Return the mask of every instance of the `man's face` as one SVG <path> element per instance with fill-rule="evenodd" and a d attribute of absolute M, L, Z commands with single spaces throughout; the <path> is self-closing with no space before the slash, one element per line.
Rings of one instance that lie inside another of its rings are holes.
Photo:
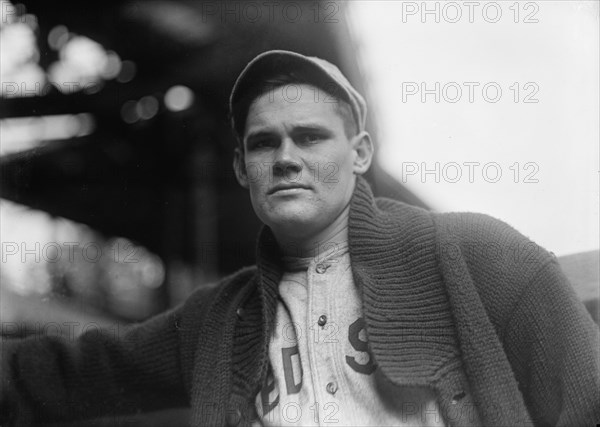
<path fill-rule="evenodd" d="M 346 135 L 343 119 L 338 111 L 339 104 L 324 101 L 325 96 L 313 86 L 302 84 L 291 87 L 280 87 L 266 93 L 256 99 L 249 108 L 244 135 L 244 157 L 238 150 L 234 164 L 242 185 L 249 189 L 252 203 L 257 216 L 276 232 L 300 239 L 308 237 L 322 231 L 337 218 L 349 202 L 354 188 L 357 152 L 355 146 L 361 135 L 350 139 Z M 297 97 L 294 87 L 299 89 L 301 95 Z M 242 162 L 245 166 L 245 175 L 242 169 Z"/>

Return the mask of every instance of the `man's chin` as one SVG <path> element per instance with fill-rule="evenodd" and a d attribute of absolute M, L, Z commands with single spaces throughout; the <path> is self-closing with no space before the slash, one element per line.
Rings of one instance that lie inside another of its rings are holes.
<path fill-rule="evenodd" d="M 318 228 L 318 215 L 311 216 L 301 215 L 297 212 L 280 212 L 278 215 L 269 217 L 266 223 L 274 232 L 290 237 L 297 238 L 302 238 L 310 235 L 312 230 Z"/>

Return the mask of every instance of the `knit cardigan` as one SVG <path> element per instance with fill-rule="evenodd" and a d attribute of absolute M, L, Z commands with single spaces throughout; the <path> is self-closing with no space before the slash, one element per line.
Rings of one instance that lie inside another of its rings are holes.
<path fill-rule="evenodd" d="M 374 197 L 366 181 L 359 176 L 351 202 L 348 228 L 351 265 L 355 285 L 360 288 L 368 342 L 381 378 L 392 387 L 429 386 L 435 390 L 444 421 L 450 426 L 595 425 L 600 419 L 599 331 L 558 266 L 555 257 L 502 222 L 485 215 L 466 213 L 438 214 L 388 199 Z M 197 291 L 178 307 L 136 326 L 121 337 L 91 332 L 68 344 L 51 338 L 26 340 L 2 345 L 2 401 L 11 408 L 15 425 L 25 425 L 35 419 L 87 418 L 109 412 L 129 412 L 175 405 L 190 405 L 192 425 L 249 425 L 256 416 L 253 402 L 267 374 L 269 340 L 274 326 L 279 283 L 282 273 L 281 255 L 271 230 L 264 226 L 257 241 L 257 263 L 223 279 L 216 287 Z"/>

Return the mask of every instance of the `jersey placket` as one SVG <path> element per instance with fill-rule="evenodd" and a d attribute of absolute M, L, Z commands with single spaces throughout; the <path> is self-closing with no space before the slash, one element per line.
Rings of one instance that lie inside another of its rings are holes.
<path fill-rule="evenodd" d="M 337 394 L 338 390 L 338 380 L 334 360 L 334 347 L 327 338 L 329 334 L 329 325 L 335 322 L 335 315 L 331 309 L 333 305 L 331 301 L 332 292 L 331 288 L 335 279 L 335 268 L 331 260 L 312 260 L 307 272 L 308 286 L 308 295 L 309 303 L 307 317 L 307 328 L 310 332 L 308 346 L 311 363 L 311 373 L 315 400 L 313 404 L 315 419 L 320 425 L 324 425 L 324 418 L 330 408 L 339 408 L 339 402 Z"/>

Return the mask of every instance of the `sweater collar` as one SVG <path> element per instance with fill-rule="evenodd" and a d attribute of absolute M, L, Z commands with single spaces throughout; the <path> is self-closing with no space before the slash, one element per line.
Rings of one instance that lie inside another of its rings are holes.
<path fill-rule="evenodd" d="M 355 283 L 361 290 L 363 310 L 369 343 L 376 360 L 384 375 L 396 382 L 406 384 L 424 385 L 433 381 L 435 376 L 440 374 L 440 367 L 456 357 L 457 345 L 447 298 L 444 292 L 435 252 L 435 229 L 429 213 L 425 210 L 389 199 L 375 199 L 369 185 L 364 178 L 358 176 L 351 202 L 348 229 L 351 265 Z M 266 354 L 275 319 L 279 283 L 283 272 L 282 256 L 270 227 L 263 226 L 259 235 L 257 247 L 258 286 L 263 310 L 263 350 Z"/>

